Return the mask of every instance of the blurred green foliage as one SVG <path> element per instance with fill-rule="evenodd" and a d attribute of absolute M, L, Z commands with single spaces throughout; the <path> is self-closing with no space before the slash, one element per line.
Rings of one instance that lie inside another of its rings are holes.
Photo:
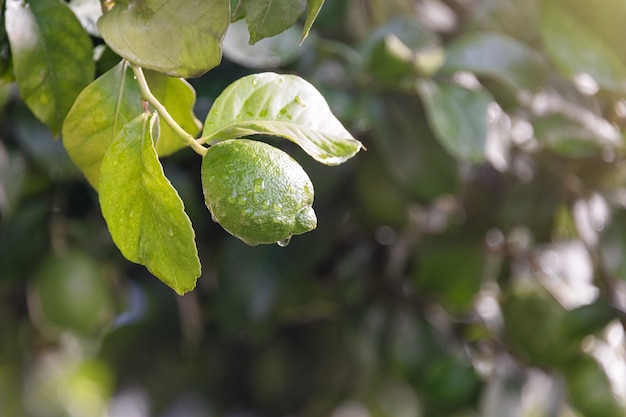
<path fill-rule="evenodd" d="M 196 116 L 202 120 L 218 93 L 240 76 L 262 70 L 297 73 L 320 89 L 341 121 L 369 149 L 341 167 L 319 166 L 294 145 L 276 141 L 302 164 L 315 185 L 318 230 L 293 239 L 289 246 L 249 247 L 224 232 L 204 209 L 199 175 L 200 159 L 188 150 L 163 159 L 166 174 L 179 191 L 194 226 L 204 271 L 195 291 L 180 298 L 144 270 L 124 260 L 110 239 L 94 192 L 70 162 L 62 146 L 22 103 L 10 70 L 12 62 L 1 15 L 0 40 L 0 416 L 129 416 L 536 417 L 618 417 L 626 415 L 626 215 L 623 130 L 626 123 L 626 56 L 622 47 L 626 7 L 612 0 L 473 0 L 334 0 L 324 4 L 307 40 L 297 49 L 298 36 L 288 32 L 260 41 L 242 55 L 239 29 L 226 35 L 223 64 L 201 77 L 189 80 L 198 93 Z M 112 67 L 118 60 L 94 35 L 98 75 Z M 89 1 L 71 1 L 74 12 L 88 22 Z"/>

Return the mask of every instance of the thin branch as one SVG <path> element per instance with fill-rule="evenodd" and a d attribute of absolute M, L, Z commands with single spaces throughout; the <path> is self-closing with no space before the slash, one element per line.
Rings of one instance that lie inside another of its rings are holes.
<path fill-rule="evenodd" d="M 196 141 L 193 136 L 184 130 L 173 118 L 165 108 L 152 93 L 148 85 L 145 77 L 142 68 L 133 64 L 132 68 L 138 83 L 143 98 L 151 104 L 157 112 L 163 119 L 185 143 L 193 149 L 197 153 L 202 156 L 206 155 L 207 149 Z"/>

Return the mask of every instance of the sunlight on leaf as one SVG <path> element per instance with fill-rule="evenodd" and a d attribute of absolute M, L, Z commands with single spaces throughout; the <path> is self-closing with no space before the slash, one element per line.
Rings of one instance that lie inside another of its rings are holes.
<path fill-rule="evenodd" d="M 92 44 L 88 35 L 70 9 L 63 2 L 43 0 L 33 0 L 26 3 L 19 0 L 9 0 L 6 4 L 6 29 L 11 49 L 14 70 L 21 97 L 36 116 L 47 125 L 55 136 L 60 133 L 62 124 L 75 99 L 81 91 L 94 77 L 95 68 L 92 57 Z"/>
<path fill-rule="evenodd" d="M 541 29 L 547 52 L 558 68 L 567 77 L 573 77 L 580 74 L 586 74 L 592 77 L 600 87 L 619 93 L 626 93 L 626 66 L 617 53 L 613 46 L 609 44 L 584 22 L 578 18 L 565 7 L 556 1 L 548 1 L 544 3 L 541 24 Z"/>
<path fill-rule="evenodd" d="M 150 131 L 157 119 L 156 114 L 149 120 L 148 114 L 144 113 L 126 125 L 109 148 L 102 162 L 99 198 L 103 214 L 114 242 L 126 258 L 133 262 L 146 266 L 150 272 L 181 295 L 193 289 L 200 274 L 200 265 L 195 244 L 195 235 L 190 221 L 184 210 L 183 202 L 164 174 L 156 153 Z"/>
<path fill-rule="evenodd" d="M 281 75 L 273 73 L 262 73 L 241 78 L 226 88 L 216 100 L 205 122 L 203 134 L 205 141 L 211 144 L 228 139 L 233 139 L 256 134 L 266 134 L 285 138 L 297 144 L 315 160 L 328 165 L 341 164 L 353 156 L 362 148 L 362 144 L 352 136 L 334 115 L 323 97 L 316 88 L 306 81 L 294 75 Z"/>
<path fill-rule="evenodd" d="M 119 2 L 98 21 L 98 28 L 107 45 L 121 56 L 132 62 L 145 68 L 165 73 L 169 75 L 188 78 L 198 76 L 218 65 L 221 60 L 221 43 L 230 19 L 230 0 L 206 0 L 201 2 L 196 0 L 131 0 L 123 3 Z"/>
<path fill-rule="evenodd" d="M 486 32 L 473 32 L 456 39 L 447 46 L 446 53 L 446 59 L 441 72 L 449 74 L 459 71 L 469 71 L 481 76 L 491 77 L 501 82 L 514 91 L 522 89 L 534 91 L 542 86 L 546 73 L 546 66 L 541 55 L 525 44 L 515 39 L 502 34 Z"/>
<path fill-rule="evenodd" d="M 92 186 L 97 189 L 100 175 L 100 164 L 107 149 L 124 125 L 142 113 L 141 94 L 129 66 L 124 62 L 120 62 L 117 66 L 111 69 L 88 86 L 79 96 L 70 111 L 63 126 L 63 143 L 72 160 L 84 174 Z"/>

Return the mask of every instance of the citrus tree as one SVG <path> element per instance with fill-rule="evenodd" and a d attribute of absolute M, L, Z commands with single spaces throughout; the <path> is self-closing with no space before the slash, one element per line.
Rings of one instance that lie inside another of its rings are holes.
<path fill-rule="evenodd" d="M 65 416 L 245 416 L 622 417 L 626 414 L 626 312 L 624 134 L 626 115 L 626 55 L 622 46 L 626 9 L 621 2 L 574 0 L 391 0 L 299 1 L 295 0 L 185 1 L 0 0 L 0 139 L 0 415 Z"/>
<path fill-rule="evenodd" d="M 306 11 L 302 37 L 304 41 L 324 1 L 298 2 L 242 2 L 231 7 L 229 0 L 203 2 L 142 1 L 138 2 L 105 2 L 95 28 L 106 46 L 122 58 L 119 63 L 94 80 L 96 66 L 90 35 L 68 5 L 55 1 L 7 1 L 4 19 L 11 60 L 11 74 L 27 107 L 56 135 L 62 134 L 64 148 L 98 193 L 102 211 L 113 240 L 127 259 L 143 265 L 181 295 L 194 288 L 201 270 L 194 239 L 194 232 L 179 196 L 165 176 L 158 160 L 187 146 L 203 157 L 202 175 L 207 202 L 215 219 L 248 244 L 286 242 L 293 236 L 316 228 L 316 219 L 311 207 L 314 188 L 297 163 L 275 150 L 254 142 L 230 143 L 240 150 L 229 155 L 203 146 L 259 134 L 280 136 L 295 142 L 318 161 L 330 165 L 343 163 L 362 147 L 333 115 L 323 97 L 313 86 L 297 76 L 258 73 L 236 81 L 216 99 L 203 125 L 193 115 L 195 91 L 183 78 L 200 76 L 221 63 L 221 43 L 230 22 L 246 18 L 252 43 L 287 30 Z"/>

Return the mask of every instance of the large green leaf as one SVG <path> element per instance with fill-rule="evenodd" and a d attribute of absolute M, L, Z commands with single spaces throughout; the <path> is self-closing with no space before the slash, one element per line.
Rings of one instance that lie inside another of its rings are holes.
<path fill-rule="evenodd" d="M 211 143 L 257 134 L 264 134 L 283 137 L 297 144 L 316 160 L 327 165 L 336 165 L 344 162 L 356 154 L 363 145 L 352 136 L 332 113 L 327 103 L 317 89 L 300 77 L 293 75 L 281 75 L 273 73 L 262 73 L 244 77 L 236 81 L 226 88 L 215 101 L 205 121 L 203 135 L 206 142 Z"/>
<path fill-rule="evenodd" d="M 72 160 L 84 174 L 92 186 L 97 189 L 100 175 L 100 164 L 107 149 L 124 125 L 142 113 L 143 109 L 140 91 L 128 64 L 123 60 L 115 67 L 104 74 L 88 86 L 79 96 L 70 111 L 63 126 L 63 143 Z"/>
<path fill-rule="evenodd" d="M 185 79 L 168 77 L 160 73 L 146 71 L 145 75 L 149 85 L 150 89 L 155 96 L 168 110 L 170 114 L 178 123 L 183 129 L 193 136 L 195 136 L 201 131 L 201 122 L 194 116 L 193 111 L 196 96 L 193 88 Z M 160 133 L 156 145 L 156 149 L 159 156 L 164 156 L 169 155 L 186 146 L 185 142 L 174 132 L 164 120 L 160 120 Z"/>
<path fill-rule="evenodd" d="M 308 37 L 310 30 L 318 15 L 324 3 L 324 0 L 307 0 L 307 4 L 306 17 L 304 25 L 302 37 L 302 42 Z"/>
<path fill-rule="evenodd" d="M 95 68 L 92 57 L 92 44 L 88 35 L 70 9 L 61 1 L 39 0 L 8 0 L 6 4 L 6 27 L 12 54 L 14 72 L 21 96 L 33 113 L 50 128 L 54 135 L 59 135 L 64 119 L 81 90 L 93 79 Z"/>
<path fill-rule="evenodd" d="M 494 101 L 490 94 L 483 89 L 472 90 L 453 84 L 438 84 L 429 80 L 423 80 L 418 85 L 418 90 L 424 103 L 429 124 L 435 135 L 445 149 L 457 158 L 474 162 L 482 162 L 485 157 L 485 147 L 488 129 L 487 112 L 488 105 Z"/>
<path fill-rule="evenodd" d="M 577 16 L 560 2 L 556 1 L 545 1 L 542 12 L 541 29 L 545 46 L 550 57 L 562 73 L 568 77 L 573 77 L 579 74 L 586 74 L 590 76 L 603 88 L 620 93 L 626 93 L 626 66 L 617 53 L 614 45 L 610 44 L 582 19 Z"/>
<path fill-rule="evenodd" d="M 116 53 L 132 62 L 145 68 L 180 77 L 190 77 L 199 76 L 219 64 L 221 60 L 221 42 L 230 21 L 230 0 L 130 0 L 126 2 L 119 2 L 108 12 L 98 20 L 98 28 L 104 40 Z"/>
<path fill-rule="evenodd" d="M 149 271 L 181 295 L 193 289 L 200 272 L 200 265 L 194 240 L 195 236 L 191 223 L 184 210 L 183 202 L 165 176 L 153 144 L 151 130 L 157 118 L 145 113 L 126 124 L 109 148 L 102 162 L 99 197 L 103 215 L 114 242 L 126 258 L 133 262 L 145 265 Z"/>
<path fill-rule="evenodd" d="M 446 52 L 446 60 L 441 70 L 445 73 L 452 73 L 458 71 L 470 71 L 479 75 L 493 78 L 515 91 L 522 89 L 535 90 L 542 87 L 546 70 L 544 61 L 538 53 L 525 44 L 515 39 L 502 34 L 485 32 L 473 32 L 458 38 L 448 45 Z"/>
<path fill-rule="evenodd" d="M 250 34 L 250 44 L 253 44 L 264 38 L 270 37 L 278 34 L 282 32 L 293 25 L 304 12 L 307 7 L 306 0 L 242 0 L 242 6 L 245 11 L 245 15 Z"/>

